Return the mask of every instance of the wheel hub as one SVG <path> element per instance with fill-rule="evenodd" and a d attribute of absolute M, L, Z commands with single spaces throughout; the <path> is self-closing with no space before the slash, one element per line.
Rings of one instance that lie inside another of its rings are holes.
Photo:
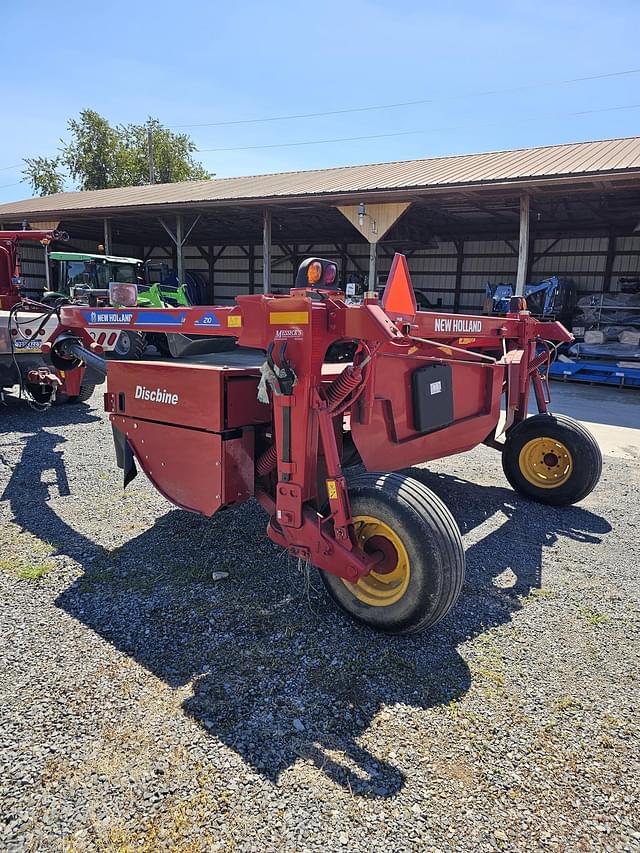
<path fill-rule="evenodd" d="M 408 588 L 410 577 L 410 566 L 407 551 L 399 536 L 388 525 L 376 518 L 369 516 L 356 516 L 353 520 L 356 537 L 359 545 L 366 553 L 379 558 L 373 570 L 354 584 L 343 579 L 343 582 L 358 600 L 370 606 L 383 607 L 389 606 L 400 600 Z"/>
<path fill-rule="evenodd" d="M 527 481 L 538 488 L 548 489 L 557 488 L 565 483 L 569 478 L 573 470 L 573 459 L 570 451 L 562 442 L 550 437 L 538 437 L 527 442 L 522 448 L 519 455 L 519 467 L 522 474 Z"/>

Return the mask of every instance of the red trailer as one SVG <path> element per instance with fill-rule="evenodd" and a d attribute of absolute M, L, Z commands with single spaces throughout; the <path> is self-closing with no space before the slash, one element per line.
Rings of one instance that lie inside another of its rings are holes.
<path fill-rule="evenodd" d="M 451 513 L 431 491 L 404 471 L 407 467 L 486 444 L 500 451 L 506 476 L 516 490 L 534 500 L 559 505 L 580 501 L 595 487 L 601 472 L 601 454 L 592 436 L 575 421 L 548 413 L 549 394 L 544 375 L 555 343 L 572 340 L 561 323 L 535 321 L 518 298 L 507 316 L 486 317 L 417 312 L 405 257 L 396 255 L 382 302 L 371 292 L 358 304 L 350 304 L 335 286 L 337 270 L 333 262 L 312 258 L 302 264 L 291 294 L 238 296 L 233 306 L 165 309 L 63 307 L 52 347 L 53 364 L 68 370 L 82 363 L 98 363 L 88 331 L 106 322 L 122 328 L 156 332 L 234 336 L 239 342 L 238 352 L 203 356 L 189 363 L 109 362 L 105 406 L 112 422 L 118 462 L 128 483 L 136 473 L 136 460 L 158 490 L 178 507 L 206 515 L 256 496 L 268 514 L 267 534 L 292 555 L 318 568 L 331 597 L 352 616 L 380 630 L 395 633 L 416 633 L 437 623 L 455 603 L 463 583 L 464 555 L 460 534 Z M 327 352 L 338 346 L 351 354 L 349 363 L 327 364 Z M 357 459 L 366 472 L 346 480 L 343 467 Z M 533 388 L 539 414 L 528 418 L 529 389 Z M 502 400 L 507 413 L 500 429 Z"/>

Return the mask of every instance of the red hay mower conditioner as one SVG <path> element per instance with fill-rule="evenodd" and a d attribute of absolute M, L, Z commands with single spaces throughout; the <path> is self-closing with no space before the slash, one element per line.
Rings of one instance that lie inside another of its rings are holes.
<path fill-rule="evenodd" d="M 290 554 L 317 567 L 330 595 L 347 613 L 377 629 L 392 633 L 417 633 L 437 623 L 455 603 L 463 583 L 464 555 L 459 529 L 444 503 L 422 484 L 399 470 L 485 444 L 500 450 L 507 479 L 518 492 L 543 503 L 559 505 L 577 502 L 594 489 L 601 472 L 601 454 L 592 436 L 577 422 L 548 413 L 549 395 L 544 373 L 555 343 L 573 339 L 561 323 L 536 321 L 517 297 L 506 317 L 468 316 L 417 311 L 405 257 L 396 254 L 382 301 L 368 293 L 359 304 L 350 304 L 336 287 L 336 266 L 330 261 L 310 258 L 301 265 L 291 294 L 237 296 L 234 306 L 161 309 L 63 307 L 51 347 L 53 364 L 68 371 L 84 362 L 100 365 L 89 331 L 104 323 L 140 331 L 236 336 L 237 351 L 200 356 L 189 362 L 110 362 L 106 368 L 105 406 L 112 423 L 118 461 L 128 484 L 136 472 L 136 459 L 157 489 L 175 505 L 207 516 L 255 496 L 269 515 L 267 534 Z M 343 469 L 356 460 L 368 472 L 346 480 Z M 348 363 L 326 363 L 329 349 L 348 355 Z M 526 417 L 531 386 L 540 414 Z M 498 436 L 503 397 L 507 419 Z"/>

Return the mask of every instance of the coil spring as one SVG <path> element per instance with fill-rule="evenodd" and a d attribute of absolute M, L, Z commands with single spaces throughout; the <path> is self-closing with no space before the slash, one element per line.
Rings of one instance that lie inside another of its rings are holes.
<path fill-rule="evenodd" d="M 263 452 L 257 462 L 256 469 L 258 476 L 265 476 L 277 465 L 277 452 L 276 445 L 273 444 Z"/>
<path fill-rule="evenodd" d="M 337 408 L 345 399 L 360 383 L 362 379 L 362 371 L 359 367 L 355 367 L 348 365 L 336 379 L 331 383 L 326 392 L 330 410 Z"/>
<path fill-rule="evenodd" d="M 532 373 L 544 364 L 549 358 L 549 351 L 545 350 L 533 359 L 529 364 L 529 373 Z"/>

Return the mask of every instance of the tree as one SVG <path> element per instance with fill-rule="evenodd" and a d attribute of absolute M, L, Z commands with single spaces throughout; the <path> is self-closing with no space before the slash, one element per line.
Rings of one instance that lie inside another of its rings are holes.
<path fill-rule="evenodd" d="M 76 189 L 87 190 L 143 185 L 150 183 L 149 166 L 149 131 L 151 134 L 155 163 L 154 174 L 156 183 L 169 183 L 183 181 L 208 179 L 212 176 L 192 157 L 197 147 L 187 134 L 175 134 L 152 117 L 143 125 L 129 124 L 112 127 L 106 119 L 93 110 L 84 109 L 77 118 L 69 120 L 70 140 L 62 143 L 59 156 L 51 158 L 42 157 L 25 159 L 23 174 L 37 194 L 44 195 L 62 191 L 66 177 L 72 179 Z"/>
<path fill-rule="evenodd" d="M 23 170 L 23 174 L 29 182 L 36 193 L 42 196 L 57 193 L 63 191 L 64 187 L 64 182 L 60 172 L 62 164 L 62 157 L 56 157 L 50 158 L 42 157 L 26 158 L 24 161 L 27 167 Z"/>

